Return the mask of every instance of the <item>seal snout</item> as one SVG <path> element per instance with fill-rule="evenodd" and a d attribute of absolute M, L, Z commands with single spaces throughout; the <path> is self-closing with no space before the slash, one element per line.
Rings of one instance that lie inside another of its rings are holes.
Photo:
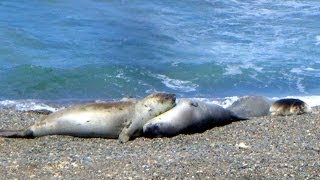
<path fill-rule="evenodd" d="M 171 102 L 175 103 L 176 99 L 176 95 L 174 94 L 166 94 L 165 100 L 166 99 L 167 100 L 171 100 Z"/>

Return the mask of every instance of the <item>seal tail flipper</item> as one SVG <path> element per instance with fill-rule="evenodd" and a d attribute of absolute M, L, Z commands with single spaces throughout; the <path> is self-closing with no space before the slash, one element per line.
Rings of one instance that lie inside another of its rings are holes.
<path fill-rule="evenodd" d="M 0 130 L 0 137 L 15 138 L 33 138 L 34 136 L 33 137 L 33 132 L 29 129 L 23 129 L 21 130 Z"/>
<path fill-rule="evenodd" d="M 231 117 L 233 121 L 240 121 L 249 120 L 249 118 L 245 117 L 241 117 L 232 112 L 231 113 Z"/>

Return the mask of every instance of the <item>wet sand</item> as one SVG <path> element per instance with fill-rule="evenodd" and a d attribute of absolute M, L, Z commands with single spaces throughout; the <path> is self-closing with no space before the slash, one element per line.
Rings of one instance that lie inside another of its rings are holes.
<path fill-rule="evenodd" d="M 171 138 L 160 138 L 150 139 L 141 137 L 122 145 L 113 139 L 91 138 L 89 139 L 65 136 L 48 136 L 32 139 L 16 139 L 0 138 L 0 179 L 89 179 L 106 179 L 113 178 L 122 179 L 179 178 L 210 179 L 214 178 L 221 179 L 227 178 L 246 179 L 320 179 L 320 120 L 319 107 L 314 113 L 296 116 L 278 117 L 267 116 L 234 123 L 220 127 L 216 127 L 201 134 L 181 135 Z M 17 129 L 25 127 L 46 116 L 29 112 L 21 112 L 3 108 L 0 112 L 0 129 Z"/>

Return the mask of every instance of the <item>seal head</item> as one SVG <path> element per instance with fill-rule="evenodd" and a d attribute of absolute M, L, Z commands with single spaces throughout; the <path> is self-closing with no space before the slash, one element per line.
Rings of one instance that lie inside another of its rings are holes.
<path fill-rule="evenodd" d="M 276 116 L 278 115 L 279 116 L 298 115 L 312 112 L 312 109 L 303 101 L 299 99 L 289 98 L 287 99 L 281 99 L 274 102 L 271 106 L 269 112 L 270 110 L 271 115 Z"/>
<path fill-rule="evenodd" d="M 157 93 L 146 97 L 145 99 L 137 103 L 135 110 L 135 114 L 136 116 L 132 118 L 132 123 L 128 126 L 123 128 L 123 129 L 118 138 L 119 142 L 123 143 L 128 141 L 132 138 L 142 135 L 143 131 L 143 127 L 146 122 L 155 117 L 169 110 L 175 106 L 175 102 L 176 98 L 174 94 L 161 93 Z"/>

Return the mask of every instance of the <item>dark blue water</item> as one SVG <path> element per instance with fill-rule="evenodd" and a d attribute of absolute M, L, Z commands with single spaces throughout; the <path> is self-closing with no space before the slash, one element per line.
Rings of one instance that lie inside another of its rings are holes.
<path fill-rule="evenodd" d="M 175 93 L 180 97 L 222 98 L 227 96 L 260 95 L 271 97 L 290 96 L 311 96 L 320 95 L 320 1 L 316 0 L 295 1 L 291 0 L 258 1 L 222 0 L 153 1 L 147 0 L 132 1 L 118 0 L 111 1 L 101 0 L 65 1 L 39 0 L 35 1 L 9 0 L 0 2 L 0 100 L 15 100 L 32 99 L 53 100 L 74 99 L 78 100 L 91 99 L 116 99 L 126 96 L 136 96 L 141 97 L 156 91 L 166 91 Z"/>

